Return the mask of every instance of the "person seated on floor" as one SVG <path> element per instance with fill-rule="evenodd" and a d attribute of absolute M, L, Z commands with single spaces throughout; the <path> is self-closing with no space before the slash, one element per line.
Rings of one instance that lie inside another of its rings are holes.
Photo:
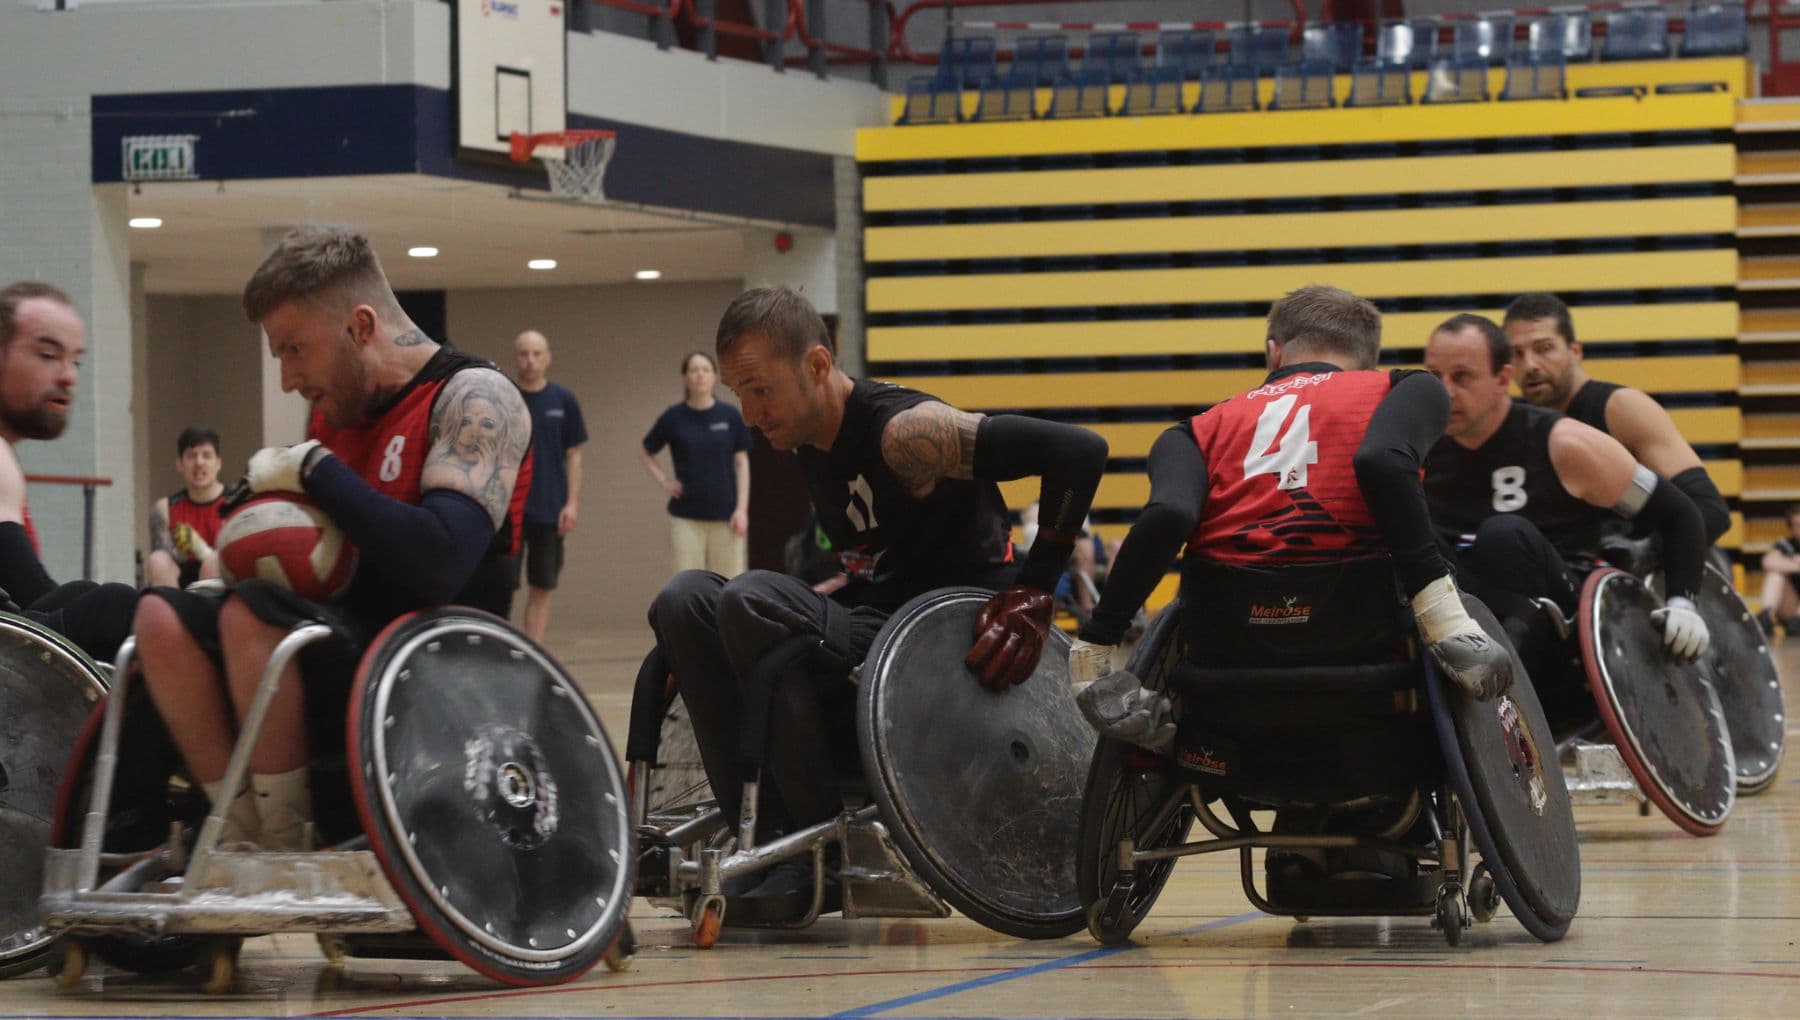
<path fill-rule="evenodd" d="M 223 523 L 222 508 L 224 485 L 219 481 L 220 441 L 217 432 L 201 426 L 187 426 L 179 435 L 176 467 L 184 482 L 184 488 L 153 503 L 149 518 L 150 553 L 145 562 L 145 582 L 148 587 L 186 587 L 199 579 L 219 577 L 217 554 L 214 545 Z"/>
<path fill-rule="evenodd" d="M 688 710 L 710 785 L 727 819 L 738 819 L 745 778 L 739 751 L 749 679 L 776 666 L 764 660 L 808 638 L 810 663 L 827 656 L 831 665 L 782 665 L 809 675 L 774 689 L 757 814 L 768 835 L 826 821 L 843 811 L 836 764 L 854 760 L 855 691 L 848 672 L 862 661 L 885 619 L 915 596 L 946 586 L 974 585 L 998 590 L 982 611 L 967 662 L 981 683 L 1001 693 L 1031 676 L 1052 623 L 1052 596 L 1106 463 L 1107 443 L 1087 429 L 1016 415 L 985 415 L 958 410 L 914 389 L 852 378 L 836 366 L 826 325 L 809 302 L 794 291 L 779 287 L 747 290 L 726 308 L 715 338 L 722 381 L 739 396 L 745 421 L 778 449 L 797 454 L 817 516 L 848 581 L 828 596 L 790 575 L 755 569 L 731 579 L 695 569 L 677 574 L 655 598 L 648 617 Z M 748 902 L 732 912 L 773 921 L 800 913 L 813 888 L 812 861 L 804 857 L 777 864 L 755 886 L 728 892 Z M 1008 515 L 997 482 L 1041 475 L 1043 505 L 1054 507 L 1021 565 L 1009 539 Z"/>
<path fill-rule="evenodd" d="M 1800 633 L 1800 589 L 1796 588 L 1796 577 L 1800 577 L 1800 502 L 1786 506 L 1785 517 L 1788 534 L 1777 541 L 1764 555 L 1761 562 L 1764 576 L 1758 622 L 1766 635 L 1773 636 L 1775 622 L 1779 620 L 1785 634 Z"/>
<path fill-rule="evenodd" d="M 423 333 L 402 310 L 366 237 L 341 230 L 304 228 L 285 237 L 250 278 L 242 298 L 247 317 L 263 330 L 286 392 L 299 392 L 313 404 L 308 440 L 294 446 L 265 448 L 252 457 L 245 483 L 253 493 L 303 493 L 326 512 L 359 551 L 358 567 L 341 602 L 315 603 L 261 578 L 242 579 L 225 592 L 153 588 L 138 602 L 134 629 L 145 686 L 192 775 L 213 802 L 230 802 L 223 840 L 278 850 L 307 849 L 313 815 L 308 763 L 343 749 L 348 697 L 361 651 L 385 624 L 412 610 L 452 602 L 495 611 L 510 595 L 508 560 L 521 520 L 529 476 L 530 417 L 516 386 L 489 363 L 441 346 Z M 274 648 L 293 627 L 309 621 L 331 624 L 339 638 L 310 647 L 288 666 L 252 753 L 248 788 L 232 791 L 221 788 L 230 755 Z"/>

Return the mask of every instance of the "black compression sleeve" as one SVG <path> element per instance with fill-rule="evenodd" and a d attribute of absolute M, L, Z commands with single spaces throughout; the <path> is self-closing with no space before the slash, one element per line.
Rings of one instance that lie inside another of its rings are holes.
<path fill-rule="evenodd" d="M 494 538 L 494 525 L 486 510 L 466 494 L 437 488 L 424 493 L 420 505 L 408 505 L 378 492 L 338 457 L 327 456 L 320 459 L 303 481 L 307 492 L 341 528 L 360 554 L 359 570 L 370 566 L 397 580 L 426 603 L 446 603 L 462 591 Z"/>
<path fill-rule="evenodd" d="M 1393 558 L 1397 574 L 1410 597 L 1448 572 L 1432 527 L 1420 478 L 1426 454 L 1443 434 L 1450 408 L 1447 391 L 1433 375 L 1416 372 L 1396 373 L 1392 389 L 1377 407 L 1353 462 L 1361 492 Z"/>
<path fill-rule="evenodd" d="M 57 586 L 56 582 L 46 572 L 23 525 L 17 522 L 0 523 L 0 585 L 18 605 L 29 606 Z"/>
<path fill-rule="evenodd" d="M 1018 578 L 1018 583 L 1046 591 L 1053 590 L 1067 563 L 1106 465 L 1108 445 L 1098 434 L 1081 427 L 1018 415 L 989 415 L 978 424 L 972 476 L 980 480 L 1001 481 L 1040 475 L 1039 531 Z"/>
<path fill-rule="evenodd" d="M 1693 502 L 1667 480 L 1659 479 L 1636 518 L 1659 535 L 1666 586 L 1669 594 L 1695 598 L 1702 574 L 1707 544 L 1700 514 Z"/>
<path fill-rule="evenodd" d="M 1159 436 L 1149 454 L 1148 468 L 1151 490 L 1149 501 L 1131 527 L 1109 571 L 1104 591 L 1089 621 L 1081 627 L 1079 637 L 1095 644 L 1119 644 L 1137 611 L 1166 574 L 1201 516 L 1207 491 L 1207 463 L 1186 423 L 1171 427 Z"/>
<path fill-rule="evenodd" d="M 1707 545 L 1714 544 L 1729 529 L 1731 522 L 1729 509 L 1725 499 L 1711 479 L 1704 467 L 1693 467 L 1677 474 L 1668 480 L 1693 502 L 1701 517 Z"/>

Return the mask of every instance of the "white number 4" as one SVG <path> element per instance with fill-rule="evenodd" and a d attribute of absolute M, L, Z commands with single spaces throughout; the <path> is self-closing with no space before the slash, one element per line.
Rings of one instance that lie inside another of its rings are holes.
<path fill-rule="evenodd" d="M 1277 475 L 1279 489 L 1286 490 L 1303 487 L 1307 484 L 1308 466 L 1318 461 L 1318 444 L 1310 440 L 1310 405 L 1301 405 L 1284 435 L 1280 433 L 1283 425 L 1298 399 L 1297 395 L 1288 394 L 1270 403 L 1259 417 L 1244 465 L 1245 479 L 1264 474 Z M 1278 449 L 1275 444 L 1279 434 L 1280 440 Z"/>

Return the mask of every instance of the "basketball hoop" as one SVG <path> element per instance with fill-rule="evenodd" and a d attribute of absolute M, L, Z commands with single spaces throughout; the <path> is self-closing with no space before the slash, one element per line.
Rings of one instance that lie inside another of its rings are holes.
<path fill-rule="evenodd" d="M 572 130 L 535 134 L 512 133 L 510 155 L 514 162 L 526 162 L 536 152 L 548 174 L 552 193 L 560 197 L 589 201 L 603 201 L 603 177 L 616 146 L 616 132 L 609 130 Z M 536 151 L 544 147 L 561 149 L 561 156 Z"/>

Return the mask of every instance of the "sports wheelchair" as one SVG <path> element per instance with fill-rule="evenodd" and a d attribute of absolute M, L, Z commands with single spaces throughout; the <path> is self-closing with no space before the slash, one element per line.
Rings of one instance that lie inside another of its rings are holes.
<path fill-rule="evenodd" d="M 1104 944 L 1123 943 L 1148 913 L 1181 856 L 1236 851 L 1244 894 L 1262 912 L 1296 917 L 1426 915 L 1453 946 L 1473 921 L 1489 921 L 1503 899 L 1529 933 L 1547 942 L 1561 938 L 1575 917 L 1580 891 L 1579 853 L 1569 802 L 1540 705 L 1516 655 L 1513 690 L 1489 702 L 1473 702 L 1445 680 L 1418 649 L 1386 559 L 1264 570 L 1190 560 L 1183 567 L 1182 595 L 1156 617 L 1127 667 L 1149 687 L 1170 696 L 1178 718 L 1173 747 L 1164 754 L 1104 738 L 1090 765 L 1081 815 L 1078 868 L 1089 931 Z M 1507 638 L 1485 606 L 1465 596 L 1467 611 L 1498 641 Z M 1267 879 L 1258 887 L 1257 849 L 1263 850 Z M 1210 838 L 1189 840 L 1196 821 Z M 1255 816 L 1273 810 L 1272 825 Z"/>
<path fill-rule="evenodd" d="M 1067 637 L 1054 630 L 1031 679 L 999 694 L 983 688 L 963 665 L 976 615 L 991 593 L 975 588 L 945 588 L 916 597 L 887 621 L 852 678 L 857 685 L 855 748 L 841 747 L 837 767 L 847 808 L 838 817 L 759 843 L 756 830 L 757 782 L 746 782 L 741 817 L 727 820 L 710 797 L 673 679 L 656 651 L 647 659 L 634 692 L 628 755 L 634 795 L 631 814 L 640 839 L 639 893 L 687 916 L 696 946 L 712 947 L 725 926 L 797 928 L 812 924 L 827 906 L 826 881 L 837 878 L 844 917 L 947 917 L 952 906 L 989 928 L 1022 938 L 1058 938 L 1081 929 L 1083 905 L 1076 892 L 1075 843 L 1082 776 L 1096 739 L 1074 703 L 1067 678 Z M 812 901 L 801 914 L 771 921 L 729 910 L 724 883 L 801 856 L 812 860 Z M 746 714 L 745 774 L 755 776 L 764 740 L 753 706 Z M 795 682 L 793 669 L 751 678 L 752 701 L 767 683 Z M 837 683 L 844 667 L 799 654 L 801 669 L 823 670 Z M 778 646 L 765 662 L 808 651 Z"/>
<path fill-rule="evenodd" d="M 125 644 L 115 664 L 115 687 L 82 727 L 58 795 L 39 905 L 45 931 L 64 936 L 58 979 L 66 988 L 79 982 L 90 953 L 124 969 L 150 973 L 201 965 L 209 993 L 231 987 L 243 937 L 280 932 L 316 932 L 328 958 L 453 958 L 502 983 L 527 986 L 570 981 L 601 961 L 622 970 L 633 951 L 628 915 L 633 847 L 623 774 L 603 728 L 576 685 L 547 653 L 499 619 L 472 609 L 451 607 L 406 615 L 387 626 L 362 655 L 351 686 L 344 757 L 312 767 L 318 851 L 269 853 L 219 845 L 228 803 L 210 805 L 185 770 L 142 685 L 131 682 L 135 642 Z M 311 623 L 294 628 L 277 646 L 263 675 L 226 773 L 224 789 L 240 789 L 284 666 L 308 648 L 343 639 L 331 626 Z"/>

